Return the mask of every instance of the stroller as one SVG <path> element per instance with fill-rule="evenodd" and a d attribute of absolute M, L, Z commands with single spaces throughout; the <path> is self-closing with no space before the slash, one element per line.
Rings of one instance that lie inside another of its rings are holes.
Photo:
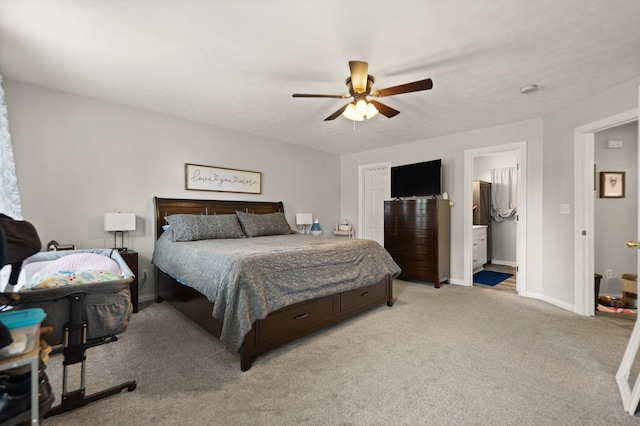
<path fill-rule="evenodd" d="M 0 266 L 12 264 L 12 271 L 7 288 L 13 289 L 16 284 L 29 280 L 29 274 L 45 265 L 64 264 L 67 259 L 95 256 L 104 256 L 113 260 L 119 267 L 122 275 L 115 279 L 92 283 L 61 286 L 54 285 L 49 288 L 24 291 L 6 291 L 0 294 L 0 304 L 11 309 L 42 308 L 47 315 L 41 326 L 52 329 L 46 337 L 47 343 L 53 347 L 55 352 L 63 352 L 63 387 L 61 404 L 52 408 L 44 407 L 40 414 L 49 417 L 63 413 L 118 393 L 125 389 L 132 392 L 136 387 L 136 381 L 129 381 L 90 395 L 85 395 L 85 374 L 86 350 L 96 346 L 117 341 L 117 335 L 126 330 L 132 313 L 129 287 L 135 277 L 116 249 L 97 249 L 39 252 L 41 245 L 36 231 L 29 222 L 16 221 L 0 213 Z M 68 366 L 80 363 L 80 388 L 68 391 Z"/>

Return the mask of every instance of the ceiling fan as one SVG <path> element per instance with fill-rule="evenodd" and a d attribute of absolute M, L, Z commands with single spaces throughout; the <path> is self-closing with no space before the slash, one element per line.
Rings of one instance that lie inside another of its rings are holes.
<path fill-rule="evenodd" d="M 353 101 L 339 109 L 324 120 L 325 121 L 333 120 L 341 115 L 354 121 L 360 121 L 371 118 L 379 112 L 389 118 L 396 116 L 400 111 L 394 109 L 373 99 L 367 99 L 371 97 L 377 98 L 432 89 L 433 83 L 431 79 L 426 79 L 383 89 L 372 91 L 375 80 L 374 76 L 368 74 L 368 63 L 361 61 L 349 61 L 350 75 L 345 81 L 350 95 L 296 94 L 291 95 L 295 97 L 318 98 L 337 98 L 342 99 L 353 98 Z"/>

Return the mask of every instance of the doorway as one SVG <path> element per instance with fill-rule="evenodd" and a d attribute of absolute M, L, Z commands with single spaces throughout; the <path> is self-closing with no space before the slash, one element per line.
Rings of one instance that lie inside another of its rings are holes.
<path fill-rule="evenodd" d="M 518 192 L 517 196 L 518 220 L 518 225 L 515 231 L 516 237 L 515 248 L 516 280 L 516 292 L 521 295 L 526 295 L 526 227 L 527 223 L 526 204 L 527 185 L 526 154 L 526 142 L 500 145 L 476 149 L 465 150 L 463 219 L 464 227 L 464 278 L 463 285 L 473 286 L 473 197 L 474 163 L 477 158 L 510 153 L 517 159 L 518 171 Z"/>
<path fill-rule="evenodd" d="M 595 133 L 604 130 L 638 120 L 638 109 L 636 108 L 580 127 L 575 129 L 574 136 L 575 169 L 574 174 L 574 203 L 575 207 L 574 238 L 575 246 L 574 263 L 575 267 L 574 274 L 574 309 L 576 313 L 594 317 L 595 309 L 594 274 L 595 233 L 594 214 L 595 192 L 594 159 Z"/>
<path fill-rule="evenodd" d="M 638 132 L 637 121 L 627 123 L 600 131 L 595 133 L 594 158 L 597 186 L 594 203 L 594 271 L 601 276 L 598 295 L 607 296 L 597 308 L 595 314 L 603 317 L 613 313 L 617 320 L 635 321 L 635 310 L 637 306 L 636 253 L 623 243 L 637 234 L 638 189 Z M 606 193 L 612 182 L 621 184 L 622 194 Z"/>
<path fill-rule="evenodd" d="M 474 285 L 480 285 L 484 284 L 495 290 L 503 290 L 515 293 L 517 288 L 516 259 L 518 209 L 513 213 L 508 214 L 510 204 L 516 201 L 509 196 L 518 191 L 517 173 L 518 163 L 518 150 L 513 150 L 483 155 L 477 155 L 473 157 L 473 169 L 472 173 L 474 193 L 473 210 L 473 258 Z M 499 217 L 497 221 L 491 214 L 492 192 L 503 190 L 502 196 L 496 198 L 504 200 L 504 212 L 507 217 Z M 511 274 L 512 276 L 496 284 L 493 278 L 500 274 Z"/>

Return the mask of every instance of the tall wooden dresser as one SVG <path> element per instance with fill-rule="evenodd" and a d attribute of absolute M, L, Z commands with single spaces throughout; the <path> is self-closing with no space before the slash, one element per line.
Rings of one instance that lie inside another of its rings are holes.
<path fill-rule="evenodd" d="M 450 205 L 448 200 L 436 199 L 413 199 L 399 200 L 385 201 L 384 216 L 384 244 L 385 248 L 402 270 L 399 278 L 429 282 L 434 284 L 439 289 L 442 282 L 448 282 L 450 271 Z"/>

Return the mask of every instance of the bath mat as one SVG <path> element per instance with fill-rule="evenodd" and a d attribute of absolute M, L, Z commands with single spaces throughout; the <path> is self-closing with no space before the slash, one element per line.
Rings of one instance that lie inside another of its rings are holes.
<path fill-rule="evenodd" d="M 511 274 L 491 271 L 483 270 L 474 274 L 473 278 L 473 282 L 476 283 L 492 286 L 496 285 L 514 275 Z"/>

